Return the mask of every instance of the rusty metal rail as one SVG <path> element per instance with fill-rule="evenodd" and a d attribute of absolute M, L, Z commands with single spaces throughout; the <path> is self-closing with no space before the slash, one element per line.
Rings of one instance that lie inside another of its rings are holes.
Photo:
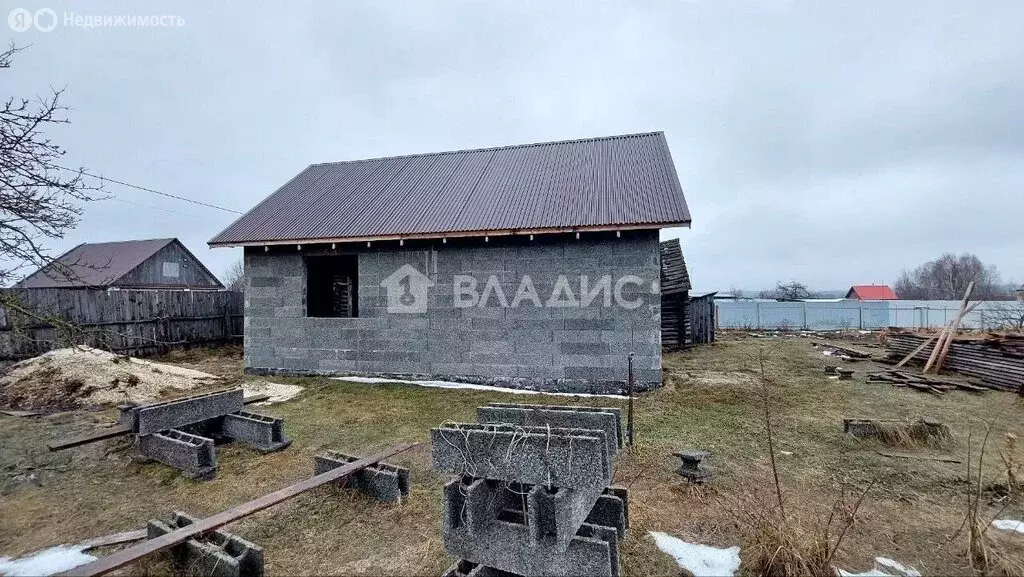
<path fill-rule="evenodd" d="M 359 471 L 384 459 L 417 446 L 418 442 L 397 445 L 370 456 L 315 476 L 243 504 L 237 505 L 229 509 L 163 535 L 61 574 L 70 577 L 75 576 L 88 577 L 105 574 L 129 564 L 145 556 L 174 546 L 191 538 L 211 531 L 284 501 L 311 489 Z"/>

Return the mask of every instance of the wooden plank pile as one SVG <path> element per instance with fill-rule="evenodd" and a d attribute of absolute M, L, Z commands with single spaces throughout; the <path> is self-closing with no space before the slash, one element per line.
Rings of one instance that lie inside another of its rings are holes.
<path fill-rule="evenodd" d="M 887 371 L 868 373 L 868 381 L 875 381 L 890 382 L 895 386 L 906 387 L 925 392 L 940 395 L 947 391 L 958 389 L 976 393 L 985 392 L 986 388 L 971 384 L 939 379 L 922 375 L 917 375 L 898 370 L 891 369 Z"/>
<path fill-rule="evenodd" d="M 1018 392 L 1024 387 L 1024 336 L 990 335 L 984 338 L 953 338 L 948 340 L 948 353 L 942 366 L 946 369 L 979 379 L 978 385 L 994 389 Z M 903 358 L 916 351 L 911 360 L 925 363 L 932 352 L 927 345 L 928 337 L 906 332 L 896 332 L 888 335 L 886 345 L 889 355 L 894 358 Z"/>

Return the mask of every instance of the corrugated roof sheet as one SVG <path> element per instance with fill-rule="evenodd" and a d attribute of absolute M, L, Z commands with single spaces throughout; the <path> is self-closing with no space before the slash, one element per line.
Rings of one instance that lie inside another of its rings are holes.
<path fill-rule="evenodd" d="M 57 258 L 53 262 L 32 274 L 14 286 L 18 288 L 61 288 L 84 287 L 104 287 L 112 284 L 157 252 L 176 239 L 165 238 L 101 243 L 85 243 L 79 245 Z"/>
<path fill-rule="evenodd" d="M 679 239 L 671 239 L 660 243 L 661 269 L 660 279 L 661 285 L 661 294 L 667 295 L 690 290 L 691 285 L 684 257 L 682 253 Z"/>
<path fill-rule="evenodd" d="M 663 132 L 637 134 L 311 165 L 211 240 L 210 245 L 257 244 L 261 242 L 430 236 L 445 233 L 471 233 L 610 226 L 689 225 L 690 216 Z"/>
<path fill-rule="evenodd" d="M 862 300 L 898 300 L 897 296 L 891 288 L 887 285 L 854 285 L 848 292 L 846 298 L 856 298 Z"/>

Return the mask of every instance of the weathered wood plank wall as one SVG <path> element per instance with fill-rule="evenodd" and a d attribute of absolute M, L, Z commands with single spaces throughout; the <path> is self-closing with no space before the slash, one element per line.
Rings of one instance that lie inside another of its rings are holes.
<path fill-rule="evenodd" d="M 32 357 L 54 348 L 69 345 L 69 341 L 132 355 L 151 354 L 177 345 L 224 342 L 243 333 L 244 296 L 241 292 L 215 291 L 58 289 L 39 289 L 2 289 L 0 301 L 0 360 L 14 360 Z M 62 331 L 61 322 L 48 319 L 60 319 L 72 327 Z"/>

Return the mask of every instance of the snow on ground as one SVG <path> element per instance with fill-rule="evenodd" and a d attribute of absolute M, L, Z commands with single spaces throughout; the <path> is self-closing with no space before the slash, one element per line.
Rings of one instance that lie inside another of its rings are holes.
<path fill-rule="evenodd" d="M 618 399 L 627 399 L 628 397 L 621 395 L 553 392 L 548 392 L 510 388 L 469 383 L 429 380 L 420 381 L 356 376 L 342 376 L 333 379 L 353 382 L 371 384 L 393 383 L 410 384 L 426 387 L 457 389 L 467 389 L 515 394 L 539 394 L 578 397 L 604 397 Z"/>
<path fill-rule="evenodd" d="M 294 385 L 275 383 L 267 381 L 252 381 L 241 384 L 246 397 L 265 394 L 271 397 L 266 401 L 253 404 L 259 406 L 283 402 L 288 400 L 294 397 L 303 391 L 304 387 Z"/>
<path fill-rule="evenodd" d="M 739 553 L 741 548 L 735 546 L 724 549 L 695 543 L 690 543 L 661 532 L 653 531 L 649 533 L 654 539 L 657 547 L 662 551 L 673 557 L 680 567 L 690 572 L 696 577 L 711 577 L 732 576 L 739 569 L 740 563 Z"/>
<path fill-rule="evenodd" d="M 88 563 L 98 558 L 84 553 L 81 545 L 72 546 L 61 545 L 39 551 L 29 555 L 13 560 L 6 557 L 0 557 L 0 574 L 9 577 L 32 576 L 47 576 L 57 574 Z"/>
<path fill-rule="evenodd" d="M 894 560 L 884 557 L 876 557 L 874 567 L 867 571 L 859 573 L 850 572 L 837 568 L 836 572 L 839 577 L 921 577 L 921 573 L 914 568 L 905 566 Z"/>
<path fill-rule="evenodd" d="M 1006 531 L 1013 531 L 1021 533 L 1024 533 L 1024 521 L 1004 519 L 1000 520 L 992 520 L 992 526 L 998 529 Z"/>

